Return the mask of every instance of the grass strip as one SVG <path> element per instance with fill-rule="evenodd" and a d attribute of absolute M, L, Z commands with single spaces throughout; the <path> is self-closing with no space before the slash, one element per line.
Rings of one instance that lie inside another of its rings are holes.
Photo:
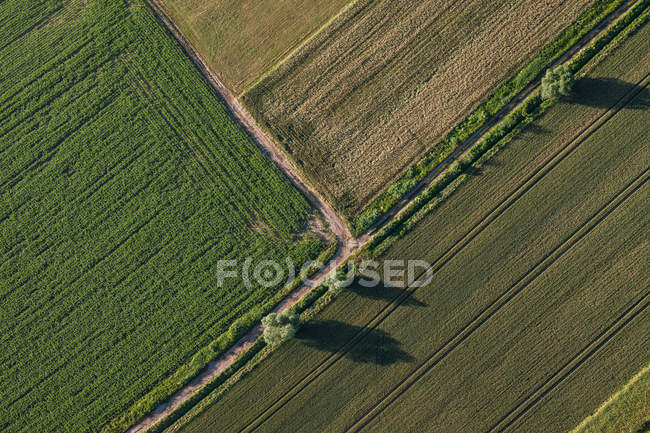
<path fill-rule="evenodd" d="M 305 280 L 314 275 L 320 268 L 312 267 L 302 276 L 296 278 L 275 294 L 273 298 L 249 311 L 230 326 L 229 330 L 196 354 L 188 364 L 167 379 L 143 398 L 120 418 L 103 430 L 109 432 L 124 431 L 145 415 L 151 412 L 159 405 L 163 403 L 175 392 L 186 385 L 204 369 L 208 363 L 216 359 L 233 346 L 253 328 L 264 316 L 272 311 L 278 303 L 303 284 Z M 238 357 L 233 364 L 222 373 L 214 378 L 199 391 L 183 403 L 161 422 L 152 427 L 149 431 L 158 432 L 163 430 L 181 417 L 199 402 L 232 377 L 261 351 L 266 345 L 262 339 L 258 339 L 251 348 Z M 300 314 L 316 303 L 326 291 L 321 285 L 313 290 L 291 309 Z M 323 263 L 329 262 L 334 256 L 338 248 L 338 242 L 332 242 L 328 248 L 320 255 L 317 261 Z"/>
<path fill-rule="evenodd" d="M 588 417 L 569 433 L 620 433 L 624 432 L 635 433 L 647 432 L 650 428 L 650 421 L 648 417 L 650 412 L 650 363 L 638 373 L 625 385 L 605 402 L 601 406 L 594 414 Z"/>
<path fill-rule="evenodd" d="M 356 237 L 367 230 L 395 205 L 459 146 L 477 131 L 493 116 L 513 99 L 516 95 L 541 76 L 547 68 L 572 46 L 587 34 L 599 23 L 623 4 L 624 0 L 598 0 L 591 8 L 583 13 L 580 17 L 549 44 L 532 60 L 517 73 L 508 80 L 494 93 L 446 136 L 444 140 L 399 178 L 393 185 L 380 195 L 360 214 L 351 221 L 350 230 Z M 648 4 L 644 0 L 643 5 Z"/>
<path fill-rule="evenodd" d="M 550 101 L 542 101 L 539 90 L 526 99 L 520 106 L 502 120 L 481 140 L 474 145 L 465 156 L 453 163 L 420 195 L 412 202 L 406 210 L 376 234 L 364 250 L 372 257 L 378 256 L 396 240 L 408 233 L 425 216 L 438 206 L 444 200 L 462 183 L 470 177 L 470 171 L 478 169 L 497 152 L 517 137 L 523 129 L 546 111 L 554 103 Z M 645 0 L 633 8 L 619 21 L 596 40 L 579 56 L 569 63 L 569 67 L 577 75 L 583 75 L 591 65 L 590 60 L 596 62 L 602 57 L 597 55 L 606 47 L 608 51 L 619 45 L 622 41 L 642 27 L 650 17 L 649 1 Z"/>

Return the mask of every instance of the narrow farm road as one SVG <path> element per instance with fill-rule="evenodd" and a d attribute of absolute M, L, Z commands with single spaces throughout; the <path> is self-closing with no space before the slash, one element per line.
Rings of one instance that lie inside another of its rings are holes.
<path fill-rule="evenodd" d="M 215 91 L 225 102 L 234 117 L 239 120 L 270 160 L 274 162 L 287 176 L 296 187 L 302 191 L 311 203 L 322 215 L 339 244 L 338 251 L 327 266 L 311 278 L 311 282 L 298 288 L 277 305 L 274 311 L 279 312 L 285 311 L 295 304 L 314 287 L 323 282 L 329 272 L 339 266 L 371 240 L 374 235 L 393 218 L 400 215 L 417 196 L 439 177 L 450 163 L 461 158 L 478 142 L 502 119 L 517 108 L 527 97 L 538 89 L 541 84 L 539 79 L 524 89 L 468 139 L 388 212 L 369 230 L 358 238 L 352 236 L 345 221 L 319 194 L 313 187 L 306 183 L 285 154 L 261 129 L 235 96 L 210 69 L 205 61 L 192 46 L 168 15 L 157 0 L 145 0 L 161 22 L 177 40 L 213 87 Z M 245 336 L 218 359 L 208 364 L 204 371 L 146 417 L 131 427 L 126 433 L 142 433 L 163 420 L 207 384 L 222 373 L 230 366 L 259 339 L 263 330 L 259 323 Z M 637 0 L 629 0 L 567 51 L 555 64 L 562 64 L 576 57 L 586 47 L 619 19 L 635 4 Z"/>
<path fill-rule="evenodd" d="M 225 102 L 232 115 L 241 123 L 252 138 L 260 147 L 268 158 L 278 166 L 298 189 L 302 191 L 314 207 L 321 212 L 331 231 L 339 240 L 343 246 L 341 253 L 349 252 L 355 245 L 354 239 L 349 230 L 346 223 L 336 212 L 319 194 L 315 189 L 301 179 L 300 174 L 289 160 L 285 153 L 277 147 L 275 143 L 262 131 L 256 122 L 244 108 L 235 95 L 228 89 L 214 72 L 208 66 L 205 60 L 194 48 L 167 14 L 157 0 L 146 0 L 159 19 L 178 41 L 202 73 L 208 80 L 218 94 Z"/>
<path fill-rule="evenodd" d="M 262 130 L 244 108 L 237 98 L 210 69 L 204 59 L 193 47 L 157 0 L 145 0 L 162 24 L 170 31 L 212 86 L 214 90 L 224 101 L 231 113 L 244 127 L 251 137 L 259 146 L 265 155 L 280 168 L 297 188 L 302 191 L 312 205 L 323 217 L 328 227 L 339 243 L 339 247 L 334 257 L 325 267 L 311 278 L 311 282 L 296 289 L 277 305 L 274 311 L 279 312 L 287 310 L 301 299 L 314 287 L 323 282 L 328 274 L 342 264 L 371 237 L 366 236 L 356 239 L 351 234 L 345 221 L 319 194 L 316 190 L 302 179 L 299 173 L 288 158 Z M 126 433 L 135 433 L 144 432 L 167 416 L 204 386 L 228 368 L 240 355 L 248 350 L 262 334 L 262 325 L 258 324 L 229 350 L 218 359 L 210 363 L 203 372 L 171 397 L 169 401 L 161 405 L 152 413 L 130 428 Z"/>

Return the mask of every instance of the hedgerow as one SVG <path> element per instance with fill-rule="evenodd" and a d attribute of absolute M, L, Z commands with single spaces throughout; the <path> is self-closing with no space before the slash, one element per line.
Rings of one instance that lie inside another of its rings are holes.
<path fill-rule="evenodd" d="M 434 209 L 462 183 L 468 178 L 466 171 L 487 159 L 515 138 L 529 124 L 555 102 L 553 100 L 543 101 L 538 90 L 521 103 L 519 107 L 501 120 L 486 135 L 474 145 L 458 160 L 451 164 L 397 217 L 379 231 L 363 249 L 371 256 L 380 256 L 393 242 L 406 234 L 428 213 Z M 650 0 L 644 0 L 635 6 L 598 38 L 567 64 L 568 68 L 576 74 L 598 60 L 602 51 L 611 49 L 637 30 L 650 19 Z"/>
<path fill-rule="evenodd" d="M 533 59 L 513 76 L 509 79 L 472 113 L 455 127 L 447 136 L 418 162 L 405 172 L 397 181 L 370 203 L 366 209 L 350 222 L 350 230 L 356 236 L 364 232 L 374 224 L 441 163 L 478 130 L 493 116 L 513 99 L 512 98 L 540 77 L 544 71 L 591 30 L 595 25 L 624 4 L 626 0 L 598 0 L 573 23 L 568 27 L 549 44 Z"/>

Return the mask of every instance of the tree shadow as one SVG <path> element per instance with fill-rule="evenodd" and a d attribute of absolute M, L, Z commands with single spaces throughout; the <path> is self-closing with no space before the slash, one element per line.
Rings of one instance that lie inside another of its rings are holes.
<path fill-rule="evenodd" d="M 614 78 L 594 78 L 586 77 L 576 81 L 572 94 L 566 101 L 570 103 L 598 108 L 608 108 L 613 105 L 613 101 L 634 90 L 639 89 L 640 93 L 624 107 L 631 109 L 636 109 L 640 110 L 647 109 L 650 105 L 650 91 L 646 88 Z"/>
<path fill-rule="evenodd" d="M 650 432 L 650 420 L 647 420 L 637 431 L 636 433 L 646 433 Z"/>
<path fill-rule="evenodd" d="M 470 176 L 479 176 L 483 174 L 483 170 L 485 170 L 481 167 L 471 166 L 465 169 L 465 173 L 469 175 Z"/>
<path fill-rule="evenodd" d="M 344 348 L 344 356 L 355 362 L 382 365 L 388 365 L 400 362 L 411 362 L 414 358 L 403 350 L 399 342 L 384 331 L 376 329 L 367 329 L 359 326 L 347 324 L 333 320 L 321 320 L 319 321 L 309 321 L 302 326 L 296 335 L 296 339 L 302 343 L 317 350 L 332 353 Z M 354 345 L 344 347 L 352 338 L 362 331 L 366 333 Z"/>
<path fill-rule="evenodd" d="M 346 290 L 358 296 L 369 299 L 376 300 L 384 300 L 389 302 L 406 292 L 406 289 L 398 287 L 387 286 L 382 283 L 374 287 L 365 287 L 356 282 L 346 289 Z M 428 305 L 416 298 L 411 294 L 402 301 L 400 305 L 407 306 L 424 307 Z"/>
<path fill-rule="evenodd" d="M 494 158 L 489 158 L 489 159 L 482 161 L 481 164 L 484 167 L 498 167 L 502 165 L 501 163 Z"/>
<path fill-rule="evenodd" d="M 547 128 L 538 124 L 538 123 L 533 122 L 526 126 L 526 132 L 529 132 L 536 135 L 546 135 L 550 134 L 551 131 Z"/>

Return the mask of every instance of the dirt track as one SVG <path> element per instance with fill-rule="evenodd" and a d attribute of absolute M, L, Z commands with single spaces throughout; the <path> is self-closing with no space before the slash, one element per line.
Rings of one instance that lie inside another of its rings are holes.
<path fill-rule="evenodd" d="M 286 174 L 289 179 L 306 197 L 315 209 L 321 214 L 332 233 L 339 242 L 339 247 L 334 257 L 326 267 L 311 278 L 312 283 L 298 288 L 280 303 L 273 311 L 280 312 L 289 309 L 314 287 L 322 282 L 330 271 L 344 263 L 352 253 L 356 251 L 370 239 L 368 235 L 355 239 L 351 234 L 346 223 L 324 199 L 309 185 L 305 182 L 287 157 L 259 127 L 253 118 L 248 114 L 239 101 L 233 94 L 209 68 L 204 60 L 195 50 L 156 0 L 146 0 L 158 18 L 178 41 L 202 73 L 211 84 L 215 92 L 222 98 L 232 114 L 244 127 L 251 137 L 259 146 L 267 157 L 272 161 Z M 182 389 L 173 395 L 168 402 L 160 406 L 151 414 L 129 429 L 128 433 L 143 432 L 164 418 L 206 384 L 225 370 L 243 353 L 249 349 L 262 333 L 262 327 L 259 323 L 227 352 L 218 359 L 210 363 L 203 372 Z"/>
<path fill-rule="evenodd" d="M 299 287 L 281 302 L 274 311 L 279 312 L 287 310 L 296 303 L 315 286 L 323 282 L 329 272 L 342 264 L 354 253 L 364 246 L 380 228 L 405 209 L 411 201 L 415 198 L 442 173 L 444 167 L 463 156 L 496 124 L 509 113 L 519 106 L 522 101 L 539 87 L 539 83 L 533 83 L 525 89 L 466 141 L 451 155 L 437 167 L 365 234 L 355 239 L 351 234 L 346 223 L 318 193 L 315 189 L 302 180 L 301 176 L 283 151 L 265 134 L 232 93 L 208 67 L 206 63 L 183 35 L 156 0 L 145 0 L 160 20 L 181 45 L 213 87 L 214 91 L 224 100 L 232 115 L 241 122 L 253 140 L 257 143 L 268 158 L 276 164 L 322 215 L 330 230 L 339 242 L 339 248 L 335 256 L 325 268 L 312 277 L 311 284 Z M 155 409 L 151 414 L 130 428 L 126 433 L 142 433 L 165 418 L 200 389 L 228 368 L 243 353 L 247 351 L 262 334 L 262 325 L 258 324 L 229 350 L 218 359 L 210 363 L 203 372 L 170 398 L 169 401 Z M 623 6 L 571 48 L 555 64 L 562 63 L 576 56 L 608 27 L 625 13 L 636 1 L 630 0 Z"/>

